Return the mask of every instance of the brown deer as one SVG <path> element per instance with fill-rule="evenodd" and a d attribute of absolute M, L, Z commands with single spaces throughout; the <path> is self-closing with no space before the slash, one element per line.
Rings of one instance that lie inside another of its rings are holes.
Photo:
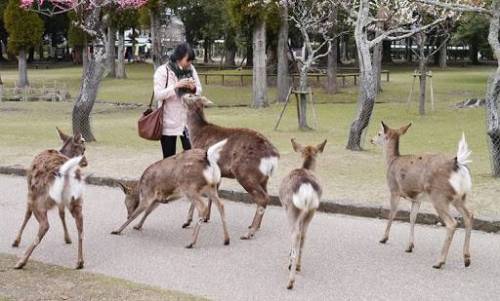
<path fill-rule="evenodd" d="M 223 140 L 209 147 L 207 151 L 200 149 L 192 149 L 154 163 L 145 170 L 137 184 L 119 183 L 125 193 L 125 203 L 128 213 L 128 219 L 120 228 L 112 232 L 112 234 L 119 234 L 135 219 L 144 211 L 144 215 L 141 220 L 134 228 L 141 231 L 144 222 L 150 213 L 161 203 L 168 203 L 185 197 L 193 203 L 198 211 L 199 219 L 194 228 L 192 241 L 186 248 L 192 248 L 197 240 L 202 220 L 206 215 L 207 208 L 201 195 L 205 193 L 216 202 L 221 217 L 224 235 L 224 245 L 228 245 L 230 241 L 227 229 L 224 206 L 218 195 L 217 188 L 221 178 L 221 172 L 217 163 L 221 151 L 228 140 Z"/>
<path fill-rule="evenodd" d="M 316 146 L 302 146 L 293 139 L 291 139 L 292 145 L 295 152 L 301 153 L 303 160 L 302 167 L 291 171 L 282 181 L 280 186 L 279 193 L 280 200 L 286 211 L 291 232 L 291 243 L 289 263 L 289 270 L 290 270 L 287 288 L 292 289 L 294 285 L 296 271 L 301 271 L 301 262 L 305 238 L 308 227 L 319 205 L 322 193 L 322 189 L 320 184 L 314 173 L 317 155 L 322 153 L 327 142 L 326 140 L 322 143 Z"/>
<path fill-rule="evenodd" d="M 19 269 L 23 267 L 36 247 L 41 241 L 49 228 L 47 216 L 47 211 L 55 206 L 58 208 L 64 231 L 64 239 L 67 244 L 71 243 L 65 220 L 65 208 L 68 208 L 75 220 L 78 232 L 78 256 L 77 269 L 83 268 L 82 237 L 83 226 L 82 205 L 82 191 L 84 184 L 84 178 L 80 169 L 88 164 L 83 155 L 85 151 L 85 142 L 80 134 L 69 136 L 57 129 L 64 146 L 59 150 L 46 150 L 36 156 L 27 172 L 28 192 L 28 198 L 27 207 L 23 223 L 12 246 L 18 248 L 24 228 L 33 214 L 39 223 L 39 230 L 36 238 L 16 265 L 15 268 Z"/>
<path fill-rule="evenodd" d="M 396 215 L 399 202 L 402 197 L 411 201 L 410 220 L 410 235 L 406 252 L 412 252 L 414 247 L 414 227 L 421 201 L 426 197 L 430 200 L 439 216 L 443 221 L 447 229 L 447 235 L 438 262 L 432 267 L 439 269 L 445 264 L 450 245 L 458 222 L 450 214 L 449 207 L 451 203 L 460 213 L 463 217 L 465 228 L 465 239 L 463 251 L 464 257 L 464 263 L 467 268 L 470 264 L 470 240 L 473 218 L 473 214 L 465 205 L 466 197 L 472 187 L 471 175 L 468 167 L 470 152 L 464 134 L 459 143 L 458 150 L 455 157 L 438 154 L 416 155 L 400 155 L 399 148 L 399 138 L 406 133 L 411 123 L 398 129 L 392 129 L 382 122 L 381 130 L 376 137 L 372 139 L 372 143 L 384 146 L 387 165 L 387 181 L 391 195 L 389 217 L 384 236 L 380 242 L 385 244 L 388 240 L 391 224 Z"/>
<path fill-rule="evenodd" d="M 270 198 L 267 192 L 267 184 L 269 178 L 277 167 L 279 157 L 279 153 L 272 143 L 261 134 L 250 129 L 234 128 L 226 128 L 208 122 L 204 113 L 204 106 L 213 105 L 211 101 L 204 97 L 191 94 L 186 94 L 183 98 L 187 111 L 187 124 L 191 142 L 194 148 L 206 149 L 215 142 L 227 138 L 227 142 L 221 153 L 220 166 L 222 177 L 235 178 L 239 183 L 252 197 L 257 204 L 257 209 L 248 232 L 241 239 L 251 239 L 260 227 L 264 213 Z M 192 219 L 193 204 L 191 205 L 187 221 L 182 227 L 188 226 Z M 210 198 L 208 209 L 212 203 Z M 210 208 L 207 214 L 207 219 L 210 213 Z"/>

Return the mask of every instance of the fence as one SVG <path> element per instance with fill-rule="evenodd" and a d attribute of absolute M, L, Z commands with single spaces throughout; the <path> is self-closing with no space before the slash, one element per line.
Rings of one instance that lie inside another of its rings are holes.
<path fill-rule="evenodd" d="M 202 72 L 197 74 L 206 86 L 215 83 L 225 86 L 231 86 L 238 85 L 242 87 L 244 86 L 251 85 L 253 75 L 248 73 L 242 74 L 224 73 L 220 72 L 216 73 Z M 343 87 L 345 87 L 348 83 L 346 80 L 352 79 L 352 83 L 357 86 L 360 73 L 337 73 L 337 79 L 340 79 Z M 310 73 L 308 75 L 311 85 L 321 85 L 326 79 L 327 75 L 322 73 Z M 276 74 L 271 74 L 267 76 L 269 85 L 275 85 L 277 76 Z M 291 79 L 294 84 L 298 81 L 299 74 L 290 74 Z M 390 80 L 390 73 L 388 70 L 384 70 L 380 73 L 385 74 L 386 80 L 388 83 Z"/>
<path fill-rule="evenodd" d="M 51 83 L 44 82 L 40 83 L 30 83 L 30 85 L 25 87 L 17 87 L 17 82 L 12 86 L 8 86 L 4 84 L 0 86 L 0 101 L 37 101 L 41 100 L 48 101 L 62 101 L 70 98 L 70 95 L 67 89 L 67 85 L 65 83 L 59 84 L 55 81 Z"/>

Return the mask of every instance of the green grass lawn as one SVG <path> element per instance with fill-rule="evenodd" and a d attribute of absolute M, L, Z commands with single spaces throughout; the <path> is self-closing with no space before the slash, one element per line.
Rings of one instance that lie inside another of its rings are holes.
<path fill-rule="evenodd" d="M 265 134 L 280 150 L 282 157 L 277 175 L 270 182 L 270 192 L 276 194 L 280 179 L 291 169 L 300 165 L 299 156 L 291 151 L 290 138 L 294 137 L 303 143 L 318 143 L 325 139 L 329 141 L 317 171 L 325 187 L 325 198 L 340 201 L 376 204 L 387 204 L 388 192 L 385 183 L 385 166 L 381 150 L 365 143 L 366 152 L 350 152 L 345 149 L 348 129 L 356 111 L 357 87 L 349 86 L 336 95 L 326 95 L 320 87 L 314 90 L 316 100 L 321 103 L 317 105 L 319 127 L 316 131 L 304 132 L 297 130 L 295 108 L 293 104 L 288 109 L 279 131 L 272 130 L 282 105 L 274 104 L 268 108 L 259 110 L 246 107 L 217 107 L 206 109 L 209 120 L 222 125 L 253 128 Z M 434 69 L 434 83 L 436 103 L 436 110 L 423 117 L 418 115 L 416 99 L 407 110 L 406 102 L 412 78 L 412 67 L 391 68 L 391 83 L 383 83 L 384 90 L 378 98 L 371 124 L 367 132 L 367 139 L 375 134 L 382 119 L 394 127 L 413 121 L 413 126 L 401 142 L 401 153 L 444 152 L 454 156 L 460 136 L 464 131 L 473 153 L 471 167 L 474 178 L 474 193 L 470 199 L 472 206 L 479 215 L 500 216 L 500 206 L 495 198 L 500 192 L 499 182 L 490 177 L 489 160 L 485 130 L 484 109 L 454 109 L 451 105 L 470 97 L 483 97 L 488 75 L 493 71 L 493 67 L 449 68 L 443 71 Z M 92 123 L 98 142 L 88 145 L 89 171 L 99 175 L 137 178 L 146 166 L 161 157 L 158 143 L 141 140 L 136 133 L 136 121 L 143 108 L 130 108 L 98 103 L 92 116 Z M 22 164 L 26 167 L 37 152 L 49 147 L 55 147 L 59 144 L 54 129 L 56 125 L 69 130 L 72 103 L 68 102 L 58 103 L 34 102 L 24 103 L 0 102 L 0 165 Z M 146 103 L 150 96 L 152 71 L 149 65 L 129 65 L 127 80 L 104 79 L 98 99 L 123 102 L 139 102 Z M 219 105 L 249 104 L 251 99 L 251 87 L 222 87 L 218 85 L 204 86 L 207 96 Z M 63 68 L 50 70 L 30 70 L 31 80 L 46 78 L 67 82 L 70 89 L 78 89 L 80 75 L 78 68 Z M 17 77 L 14 69 L 2 73 L 2 79 L 8 83 Z M 225 181 L 222 187 L 239 188 L 233 181 Z M 268 98 L 274 99 L 276 90 L 272 87 Z"/>

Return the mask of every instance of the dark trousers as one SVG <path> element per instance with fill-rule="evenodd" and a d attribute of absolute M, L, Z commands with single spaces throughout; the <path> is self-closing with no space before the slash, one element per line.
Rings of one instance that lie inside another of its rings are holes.
<path fill-rule="evenodd" d="M 161 139 L 160 140 L 163 154 L 163 158 L 166 158 L 175 155 L 176 153 L 177 136 L 170 136 L 162 135 Z M 184 134 L 184 135 L 179 136 L 184 150 L 188 150 L 191 149 L 191 144 L 188 137 Z"/>

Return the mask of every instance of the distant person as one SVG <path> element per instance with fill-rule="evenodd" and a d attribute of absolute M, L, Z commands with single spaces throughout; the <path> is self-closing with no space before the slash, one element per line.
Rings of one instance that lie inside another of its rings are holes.
<path fill-rule="evenodd" d="M 195 59 L 195 54 L 191 46 L 187 43 L 182 43 L 177 46 L 166 63 L 158 67 L 154 75 L 154 97 L 160 107 L 165 102 L 163 117 L 163 128 L 161 140 L 160 139 L 164 159 L 175 154 L 176 150 L 177 137 L 180 137 L 183 149 L 186 150 L 191 149 L 191 145 L 186 127 L 186 111 L 183 105 L 181 97 L 186 93 L 194 93 L 200 95 L 202 90 L 201 84 L 197 73 L 192 63 Z"/>

